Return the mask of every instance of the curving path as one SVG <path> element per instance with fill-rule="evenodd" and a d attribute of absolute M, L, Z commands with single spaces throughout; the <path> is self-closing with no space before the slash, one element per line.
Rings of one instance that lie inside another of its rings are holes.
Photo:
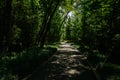
<path fill-rule="evenodd" d="M 92 73 L 89 71 L 89 67 L 88 67 L 82 64 L 86 61 L 86 57 L 82 54 L 76 49 L 72 46 L 71 47 L 70 43 L 65 42 L 61 42 L 60 48 L 58 50 L 55 55 L 54 55 L 43 65 L 42 69 L 38 69 L 35 73 L 34 71 L 34 74 L 30 75 L 28 79 L 27 78 L 25 79 L 22 80 L 96 80 L 93 77 Z"/>

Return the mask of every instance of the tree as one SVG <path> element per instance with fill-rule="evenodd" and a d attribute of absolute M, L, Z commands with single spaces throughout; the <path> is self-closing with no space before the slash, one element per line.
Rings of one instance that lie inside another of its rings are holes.
<path fill-rule="evenodd" d="M 40 3 L 41 4 L 42 4 L 41 8 L 43 9 L 43 14 L 44 12 L 43 16 L 44 16 L 41 29 L 40 29 L 38 38 L 37 42 L 40 46 L 41 47 L 45 46 L 44 45 L 44 44 L 46 37 L 47 33 L 50 29 L 50 25 L 53 17 L 56 11 L 57 10 L 60 3 L 60 1 L 59 0 L 55 1 L 51 0 L 52 1 L 43 1 L 41 0 Z M 46 4 L 46 5 L 45 6 L 45 4 Z"/>
<path fill-rule="evenodd" d="M 13 35 L 12 32 L 13 27 L 13 23 L 12 20 L 13 22 L 12 17 L 12 0 L 6 0 L 2 2 L 4 3 L 0 5 L 3 7 L 0 7 L 4 10 L 1 11 L 0 26 L 1 24 L 0 30 L 0 34 L 1 38 L 0 36 L 0 42 L 1 46 L 0 47 L 2 50 L 7 49 L 7 51 L 10 46 L 12 42 Z"/>

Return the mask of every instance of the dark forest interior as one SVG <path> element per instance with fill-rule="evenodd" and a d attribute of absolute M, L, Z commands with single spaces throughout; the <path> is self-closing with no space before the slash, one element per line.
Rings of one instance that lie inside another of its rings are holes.
<path fill-rule="evenodd" d="M 0 0 L 0 80 L 63 80 L 120 80 L 120 0 Z M 61 70 L 65 71 L 70 65 L 70 70 L 74 63 L 78 66 L 73 68 L 75 69 L 71 70 L 70 74 L 67 74 L 49 78 L 44 78 L 48 75 L 54 71 L 58 71 L 53 75 L 59 75 Z M 55 59 L 59 61 L 55 64 L 49 64 Z M 80 73 L 76 71 L 76 69 L 81 72 L 80 75 L 70 76 L 74 73 L 76 74 Z M 47 69 L 53 69 L 49 71 L 43 71 Z M 63 62 L 65 66 L 60 67 Z M 77 62 L 81 62 L 80 66 Z M 67 62 L 71 64 L 66 65 Z M 62 44 L 65 47 L 61 47 Z M 64 49 L 61 52 L 60 49 Z M 85 57 L 79 57 L 83 55 Z M 78 50 L 77 52 L 73 50 Z M 66 59 L 66 64 L 64 62 Z M 74 62 L 72 63 L 70 61 L 70 60 Z M 33 76 L 37 74 L 38 76 Z M 64 69 L 64 67 L 68 67 Z M 29 76 L 29 78 L 25 77 Z M 75 57 L 75 59 L 72 58 Z"/>

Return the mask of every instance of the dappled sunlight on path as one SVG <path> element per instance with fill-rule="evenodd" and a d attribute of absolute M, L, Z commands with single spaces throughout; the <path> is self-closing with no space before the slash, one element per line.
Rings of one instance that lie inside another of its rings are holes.
<path fill-rule="evenodd" d="M 91 78 L 91 74 L 92 73 L 89 73 L 89 67 L 88 67 L 84 65 L 83 64 L 83 63 L 87 58 L 76 49 L 69 44 L 70 43 L 62 42 L 59 49 L 58 50 L 55 55 L 53 55 L 43 67 L 43 68 L 39 70 L 33 74 L 32 75 L 29 79 L 26 80 L 88 80 L 90 78 L 93 80 L 95 80 Z M 86 74 L 82 74 L 87 72 L 88 75 L 90 75 L 90 76 L 84 77 Z"/>
<path fill-rule="evenodd" d="M 69 44 L 65 42 L 61 42 L 60 49 L 59 47 L 58 52 L 70 52 L 79 53 L 79 51 Z"/>

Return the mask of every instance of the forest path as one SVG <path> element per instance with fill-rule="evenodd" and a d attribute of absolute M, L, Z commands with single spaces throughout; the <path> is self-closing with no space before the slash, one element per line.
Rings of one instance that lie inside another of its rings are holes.
<path fill-rule="evenodd" d="M 89 68 L 87 66 L 83 65 L 83 63 L 86 59 L 86 57 L 82 54 L 69 43 L 65 42 L 61 42 L 60 48 L 58 50 L 45 64 L 42 69 L 38 70 L 27 79 L 25 80 L 96 80 L 91 76 L 93 76 L 89 70 L 88 70 Z"/>

